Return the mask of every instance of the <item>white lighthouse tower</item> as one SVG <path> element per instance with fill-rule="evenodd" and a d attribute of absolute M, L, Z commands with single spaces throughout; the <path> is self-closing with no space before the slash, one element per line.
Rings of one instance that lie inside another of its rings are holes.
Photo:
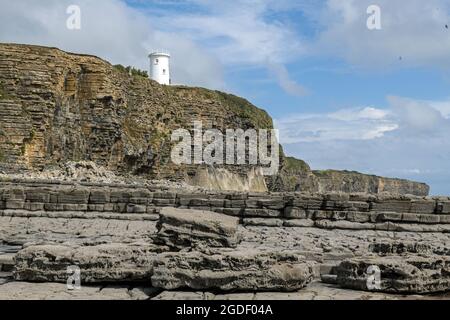
<path fill-rule="evenodd" d="M 150 62 L 150 78 L 156 81 L 161 84 L 166 85 L 171 85 L 170 68 L 170 55 L 168 52 L 160 51 L 149 54 Z"/>

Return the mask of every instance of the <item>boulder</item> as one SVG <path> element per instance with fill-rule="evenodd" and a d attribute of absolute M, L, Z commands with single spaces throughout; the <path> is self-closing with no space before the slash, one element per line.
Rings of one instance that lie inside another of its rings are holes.
<path fill-rule="evenodd" d="M 442 292 L 446 292 L 450 290 L 450 257 L 430 254 L 426 255 L 409 254 L 404 256 L 398 255 L 394 255 L 382 257 L 378 256 L 371 256 L 348 259 L 343 261 L 337 268 L 337 277 L 336 281 L 338 285 L 344 288 L 367 291 L 408 294 L 413 293 L 422 294 Z M 373 270 L 379 270 L 379 274 L 375 275 Z M 379 279 L 378 283 L 371 281 Z"/>
<path fill-rule="evenodd" d="M 244 250 L 222 249 L 207 253 L 196 251 L 191 252 L 163 253 L 156 258 L 154 264 L 154 271 L 151 284 L 155 287 L 170 290 L 182 288 L 189 288 L 197 290 L 246 291 L 291 291 L 298 290 L 306 286 L 314 278 L 314 263 L 306 261 L 302 256 L 294 252 L 271 251 L 267 252 Z"/>
<path fill-rule="evenodd" d="M 143 281 L 149 280 L 152 273 L 152 269 L 153 261 L 158 252 L 165 248 L 146 244 L 105 244 L 96 246 L 87 246 L 73 247 L 54 245 L 30 246 L 20 251 L 15 258 L 15 263 L 14 278 L 19 281 L 52 282 L 60 282 L 65 283 L 70 275 L 67 268 L 74 265 L 80 269 L 81 283 L 118 282 Z"/>
<path fill-rule="evenodd" d="M 158 232 L 155 238 L 155 242 L 166 245 L 176 250 L 180 250 L 186 247 L 195 247 L 205 245 L 209 247 L 236 247 L 238 243 L 237 228 L 239 223 L 239 219 L 225 215 L 208 211 L 203 211 L 188 209 L 178 209 L 168 207 L 162 208 L 157 226 Z"/>

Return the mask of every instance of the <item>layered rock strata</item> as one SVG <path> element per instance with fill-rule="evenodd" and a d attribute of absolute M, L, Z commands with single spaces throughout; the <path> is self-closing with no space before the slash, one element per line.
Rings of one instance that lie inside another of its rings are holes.
<path fill-rule="evenodd" d="M 65 183 L 55 184 L 43 181 L 34 183 L 23 183 L 19 182 L 3 183 L 0 187 L 0 214 L 4 216 L 39 217 L 52 217 L 90 219 L 96 217 L 143 220 L 157 220 L 161 208 L 170 207 L 210 211 L 241 218 L 246 225 L 298 227 L 316 227 L 326 229 L 377 230 L 404 232 L 441 232 L 446 233 L 450 231 L 450 197 L 426 197 L 393 195 L 341 194 L 337 193 L 323 194 L 295 193 L 254 193 L 208 192 L 187 193 L 179 190 L 162 190 L 138 185 L 134 186 L 83 183 L 77 184 Z"/>
<path fill-rule="evenodd" d="M 72 247 L 57 245 L 53 245 L 31 246 L 20 251 L 15 257 L 14 278 L 19 281 L 48 282 L 59 282 L 66 283 L 69 277 L 68 268 L 74 266 L 78 267 L 80 272 L 80 278 L 83 283 L 124 282 L 149 281 L 153 271 L 153 262 L 157 254 L 164 251 L 164 247 L 150 244 L 103 244 L 105 245 Z"/>
<path fill-rule="evenodd" d="M 208 211 L 190 210 L 186 210 L 171 208 L 162 208 L 160 214 L 160 218 L 157 225 L 158 232 L 155 238 L 155 243 L 166 245 L 173 249 L 181 250 L 186 247 L 236 247 L 238 243 L 237 228 L 240 221 L 236 218 Z"/>
<path fill-rule="evenodd" d="M 417 294 L 445 292 L 450 291 L 449 266 L 449 250 L 447 246 L 439 242 L 426 242 L 407 240 L 395 240 L 389 241 L 379 239 L 375 242 L 370 244 L 366 253 L 356 257 L 345 260 L 329 268 L 322 278 L 322 282 L 335 284 L 345 288 L 365 291 L 409 294 L 413 293 Z"/>
<path fill-rule="evenodd" d="M 183 210 L 171 208 L 162 208 L 156 238 L 160 245 L 154 244 L 109 244 L 90 246 L 32 245 L 18 252 L 15 257 L 14 278 L 18 281 L 51 282 L 66 282 L 69 276 L 67 268 L 73 266 L 79 268 L 82 283 L 122 282 L 149 281 L 151 277 L 153 287 L 171 290 L 181 288 L 216 290 L 265 291 L 275 290 L 288 291 L 301 289 L 314 278 L 315 263 L 306 261 L 305 257 L 295 252 L 264 249 L 266 250 L 233 249 L 237 244 L 237 235 L 238 219 L 217 213 L 192 210 Z M 177 252 L 163 252 L 171 249 L 183 251 Z"/>
<path fill-rule="evenodd" d="M 184 288 L 199 290 L 246 291 L 291 291 L 301 289 L 312 281 L 314 273 L 314 262 L 305 262 L 305 258 L 293 252 L 265 252 L 246 250 L 239 251 L 222 249 L 212 251 L 207 254 L 195 251 L 191 252 L 167 253 L 159 255 L 154 264 L 154 273 L 152 277 L 153 286 L 169 290 Z"/>
<path fill-rule="evenodd" d="M 344 288 L 368 291 L 395 293 L 414 293 L 419 294 L 445 292 L 450 290 L 450 257 L 430 254 L 426 255 L 410 254 L 406 255 L 372 256 L 354 258 L 343 261 L 337 269 L 337 284 Z M 374 267 L 380 270 L 378 281 L 374 276 Z"/>
<path fill-rule="evenodd" d="M 199 88 L 192 88 L 181 86 L 163 86 L 144 77 L 129 74 L 105 61 L 93 56 L 67 53 L 55 48 L 10 44 L 0 44 L 0 135 L 0 166 L 13 172 L 45 168 L 62 162 L 88 160 L 116 172 L 160 179 L 166 178 L 188 181 L 197 175 L 198 165 L 177 165 L 170 161 L 172 148 L 176 142 L 171 142 L 171 134 L 178 129 L 186 129 L 192 133 L 194 121 L 201 121 L 203 130 L 215 128 L 224 133 L 229 129 L 273 129 L 272 120 L 266 112 L 254 106 L 246 100 L 226 93 Z M 227 166 L 227 170 L 245 185 L 248 174 L 255 168 L 251 165 L 243 166 Z M 264 182 L 260 187 L 267 189 Z"/>
<path fill-rule="evenodd" d="M 280 252 L 284 251 L 293 252 L 307 260 L 316 261 L 321 265 L 314 266 L 315 274 L 319 268 L 322 276 L 330 275 L 336 277 L 335 270 L 342 260 L 366 256 L 370 249 L 381 254 L 402 253 L 406 255 L 427 254 L 443 254 L 450 251 L 450 237 L 444 233 L 422 233 L 363 230 L 327 230 L 311 227 L 278 227 L 245 226 L 241 224 L 237 229 L 242 241 L 235 250 L 241 252 Z M 24 245 L 26 248 L 40 243 L 65 247 L 96 246 L 104 242 L 131 244 L 138 242 L 151 242 L 151 238 L 157 233 L 156 222 L 149 220 L 127 220 L 127 217 L 140 216 L 139 214 L 117 214 L 109 218 L 97 216 L 94 220 L 86 215 L 85 219 L 55 217 L 0 217 L 0 241 L 6 239 L 7 245 L 0 245 L 0 254 L 4 252 L 12 255 Z M 313 293 L 315 283 L 292 295 L 273 292 L 267 294 L 265 298 L 277 297 L 296 298 L 307 297 L 319 299 L 328 297 L 318 292 L 316 297 Z M 352 296 L 348 289 L 339 289 L 334 286 L 324 286 L 336 294 L 332 298 L 343 298 Z M 214 255 L 225 249 L 217 248 L 213 250 L 194 250 L 200 255 Z M 11 283 L 11 288 L 27 288 L 27 283 Z M 0 286 L 13 280 L 4 278 L 0 271 Z M 377 294 L 353 291 L 354 295 L 365 296 Z M 5 297 L 1 290 L 9 290 L 7 286 L 1 286 L 0 297 Z M 191 292 L 185 292 L 185 296 L 194 296 L 194 289 L 190 289 Z M 169 297 L 172 293 L 167 292 L 161 296 Z M 150 286 L 150 278 L 143 282 Z M 11 260 L 7 264 L 10 271 Z M 23 292 L 19 294 L 24 297 L 27 295 Z M 175 291 L 174 296 L 181 297 Z M 192 249 L 186 246 L 185 251 Z M 100 291 L 96 297 L 102 296 Z M 82 283 L 84 289 L 86 285 Z"/>
<path fill-rule="evenodd" d="M 308 164 L 301 160 L 290 157 L 281 158 L 281 164 L 279 174 L 269 179 L 270 190 L 275 191 L 291 191 L 321 193 L 337 192 L 378 194 L 385 193 L 410 194 L 421 196 L 428 196 L 430 188 L 426 183 L 419 183 L 403 179 L 388 178 L 351 171 L 325 170 L 312 170 Z"/>

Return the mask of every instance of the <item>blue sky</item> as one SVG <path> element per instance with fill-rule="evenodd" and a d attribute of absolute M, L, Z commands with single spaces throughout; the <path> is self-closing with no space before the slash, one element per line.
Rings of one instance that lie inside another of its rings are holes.
<path fill-rule="evenodd" d="M 406 178 L 426 182 L 431 185 L 433 194 L 450 194 L 450 31 L 450 3 L 446 0 L 296 0 L 213 0 L 72 0 L 14 1 L 0 0 L 0 41 L 30 43 L 55 46 L 71 51 L 96 54 L 112 62 L 147 68 L 146 52 L 163 47 L 172 53 L 172 75 L 174 82 L 223 90 L 245 97 L 271 114 L 280 132 L 280 138 L 288 154 L 305 160 L 315 169 L 346 169 L 387 176 Z M 82 29 L 74 31 L 65 29 L 68 4 L 79 4 L 82 15 Z M 367 29 L 367 9 L 371 4 L 380 7 L 381 30 Z"/>

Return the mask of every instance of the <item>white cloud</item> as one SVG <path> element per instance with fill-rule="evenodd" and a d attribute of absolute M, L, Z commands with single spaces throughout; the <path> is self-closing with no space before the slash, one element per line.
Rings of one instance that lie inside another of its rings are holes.
<path fill-rule="evenodd" d="M 419 131 L 433 131 L 445 125 L 445 119 L 440 111 L 434 108 L 432 104 L 428 102 L 406 98 L 393 96 L 389 96 L 388 99 L 399 121 L 404 126 L 402 128 Z"/>
<path fill-rule="evenodd" d="M 174 33 L 155 31 L 153 41 L 145 43 L 148 52 L 155 49 L 154 43 L 157 43 L 156 48 L 167 48 L 171 54 L 171 72 L 173 76 L 173 83 L 176 84 L 202 86 L 215 89 L 224 89 L 226 86 L 223 76 L 223 66 L 213 55 L 202 49 L 192 41 L 180 35 Z"/>
<path fill-rule="evenodd" d="M 280 131 L 280 138 L 282 143 L 289 144 L 303 142 L 313 142 L 347 140 L 371 140 L 384 137 L 389 133 L 396 131 L 401 132 L 402 139 L 413 139 L 419 136 L 429 137 L 431 136 L 438 137 L 445 133 L 450 133 L 450 120 L 448 116 L 450 101 L 434 101 L 416 100 L 408 98 L 388 95 L 389 109 L 383 109 L 371 107 L 344 109 L 329 113 L 305 114 L 299 114 L 289 115 L 275 120 L 275 124 Z"/>
<path fill-rule="evenodd" d="M 173 54 L 173 82 L 182 84 L 204 86 L 216 89 L 226 89 L 223 77 L 223 67 L 237 65 L 263 68 L 267 68 L 271 71 L 281 88 L 291 95 L 304 95 L 307 91 L 290 76 L 284 65 L 296 59 L 306 48 L 299 39 L 297 32 L 283 22 L 266 17 L 274 13 L 284 12 L 301 6 L 286 0 L 251 0 L 223 1 L 187 0 L 182 2 L 158 1 L 133 1 L 141 5 L 138 10 L 126 5 L 124 0 L 50 0 L 36 1 L 30 0 L 12 1 L 0 0 L 2 2 L 0 14 L 0 42 L 15 42 L 55 46 L 68 51 L 94 54 L 116 63 L 135 66 L 144 69 L 148 69 L 147 52 L 154 49 L 165 48 Z M 82 14 L 82 30 L 72 31 L 65 28 L 67 16 L 66 9 L 69 4 L 80 5 Z M 268 65 L 279 65 L 275 73 Z M 185 11 L 175 9 L 180 5 L 189 10 Z M 153 4 L 150 8 L 145 4 Z"/>
<path fill-rule="evenodd" d="M 280 87 L 286 92 L 291 95 L 301 97 L 306 95 L 310 92 L 305 87 L 297 83 L 296 81 L 292 80 L 287 69 L 284 65 L 271 63 L 268 62 L 267 64 L 270 71 L 276 78 Z"/>
<path fill-rule="evenodd" d="M 298 6 L 288 1 L 260 0 L 214 1 L 192 0 L 188 2 L 201 6 L 202 12 L 190 13 L 171 11 L 165 12 L 163 16 L 154 17 L 158 25 L 169 30 L 178 32 L 209 48 L 225 66 L 243 65 L 267 68 L 274 76 L 280 87 L 288 94 L 302 96 L 306 94 L 307 90 L 291 78 L 285 64 L 295 60 L 305 53 L 306 45 L 299 39 L 297 31 L 285 23 L 274 19 L 266 19 L 266 16 L 274 12 L 286 11 Z"/>
<path fill-rule="evenodd" d="M 213 12 L 192 15 L 181 13 L 166 16 L 167 23 L 171 25 L 180 26 L 185 30 L 190 31 L 190 36 L 201 41 L 210 41 L 218 57 L 226 64 L 265 64 L 267 60 L 276 63 L 282 63 L 302 52 L 302 47 L 294 32 L 280 22 L 274 21 L 269 22 L 263 19 L 268 7 L 264 1 L 215 2 L 209 4 L 208 8 L 214 8 Z"/>
<path fill-rule="evenodd" d="M 276 120 L 275 123 L 280 132 L 280 137 L 281 143 L 289 144 L 303 142 L 313 142 L 343 140 L 370 140 L 381 137 L 386 133 L 398 129 L 398 124 L 387 116 L 391 113 L 385 110 L 367 107 L 368 108 L 344 109 L 334 113 L 322 114 L 292 115 Z"/>
<path fill-rule="evenodd" d="M 450 100 L 448 101 L 440 102 L 436 102 L 430 101 L 428 102 L 432 108 L 436 109 L 437 110 L 441 113 L 444 118 L 449 119 L 450 119 Z"/>
<path fill-rule="evenodd" d="M 366 67 L 388 66 L 426 66 L 450 68 L 450 30 L 444 26 L 450 25 L 450 2 L 446 0 L 410 0 L 406 1 L 396 0 L 329 0 L 317 16 L 323 30 L 318 37 L 317 42 L 312 44 L 316 54 L 324 53 L 341 57 L 353 64 Z M 367 18 L 370 16 L 366 14 L 367 6 L 377 4 L 381 9 L 382 30 L 369 30 L 366 25 Z"/>
<path fill-rule="evenodd" d="M 430 101 L 416 100 L 409 98 L 391 96 L 387 98 L 389 105 L 389 109 L 381 109 L 373 107 L 346 109 L 331 113 L 317 114 L 304 114 L 288 116 L 274 122 L 280 131 L 280 139 L 287 154 L 306 160 L 314 169 L 351 169 L 379 175 L 413 179 L 430 183 L 433 194 L 446 194 L 450 192 L 448 184 L 450 177 L 450 120 L 448 116 L 450 101 Z"/>
<path fill-rule="evenodd" d="M 305 56 L 323 55 L 344 58 L 352 64 L 366 67 L 391 66 L 417 66 L 450 67 L 450 30 L 444 27 L 450 24 L 450 3 L 446 0 L 410 0 L 406 2 L 398 0 L 379 0 L 375 3 L 382 8 L 382 31 L 371 31 L 366 28 L 367 6 L 374 4 L 373 0 L 330 0 L 319 2 L 308 0 L 301 1 L 275 0 L 224 0 L 148 1 L 134 0 L 138 4 L 158 4 L 151 10 L 145 5 L 136 10 L 126 5 L 123 0 L 49 0 L 35 1 L 31 0 L 11 1 L 1 0 L 0 41 L 30 43 L 56 46 L 66 50 L 96 54 L 115 63 L 130 64 L 147 70 L 147 51 L 154 48 L 164 47 L 174 53 L 179 58 L 174 60 L 174 81 L 191 85 L 200 85 L 215 88 L 225 88 L 222 68 L 237 65 L 266 68 L 273 74 L 278 83 L 288 94 L 302 96 L 308 91 L 289 75 L 286 65 Z M 82 30 L 77 32 L 65 29 L 66 9 L 69 4 L 79 4 L 82 9 Z M 306 36 L 297 23 L 278 15 L 294 11 L 302 11 L 301 18 L 317 27 L 313 36 Z M 175 9 L 181 5 L 189 11 Z M 450 112 L 447 106 L 447 117 Z"/>
<path fill-rule="evenodd" d="M 386 110 L 378 109 L 371 107 L 364 107 L 366 108 L 354 109 L 344 109 L 330 114 L 329 117 L 335 119 L 344 121 L 367 120 L 381 120 L 387 117 L 390 112 Z"/>
<path fill-rule="evenodd" d="M 224 84 L 221 64 L 215 59 L 213 55 L 206 52 L 188 38 L 158 30 L 153 24 L 151 19 L 137 10 L 129 7 L 119 0 L 53 0 L 37 1 L 29 0 L 11 1 L 1 0 L 0 19 L 0 42 L 8 42 L 34 44 L 54 46 L 67 51 L 92 54 L 99 56 L 115 64 L 131 65 L 147 70 L 148 66 L 147 54 L 153 49 L 164 48 L 175 54 L 172 65 L 174 82 L 190 85 L 198 85 L 222 89 Z M 65 27 L 68 16 L 65 9 L 72 4 L 79 5 L 81 9 L 81 30 L 70 30 Z"/>

